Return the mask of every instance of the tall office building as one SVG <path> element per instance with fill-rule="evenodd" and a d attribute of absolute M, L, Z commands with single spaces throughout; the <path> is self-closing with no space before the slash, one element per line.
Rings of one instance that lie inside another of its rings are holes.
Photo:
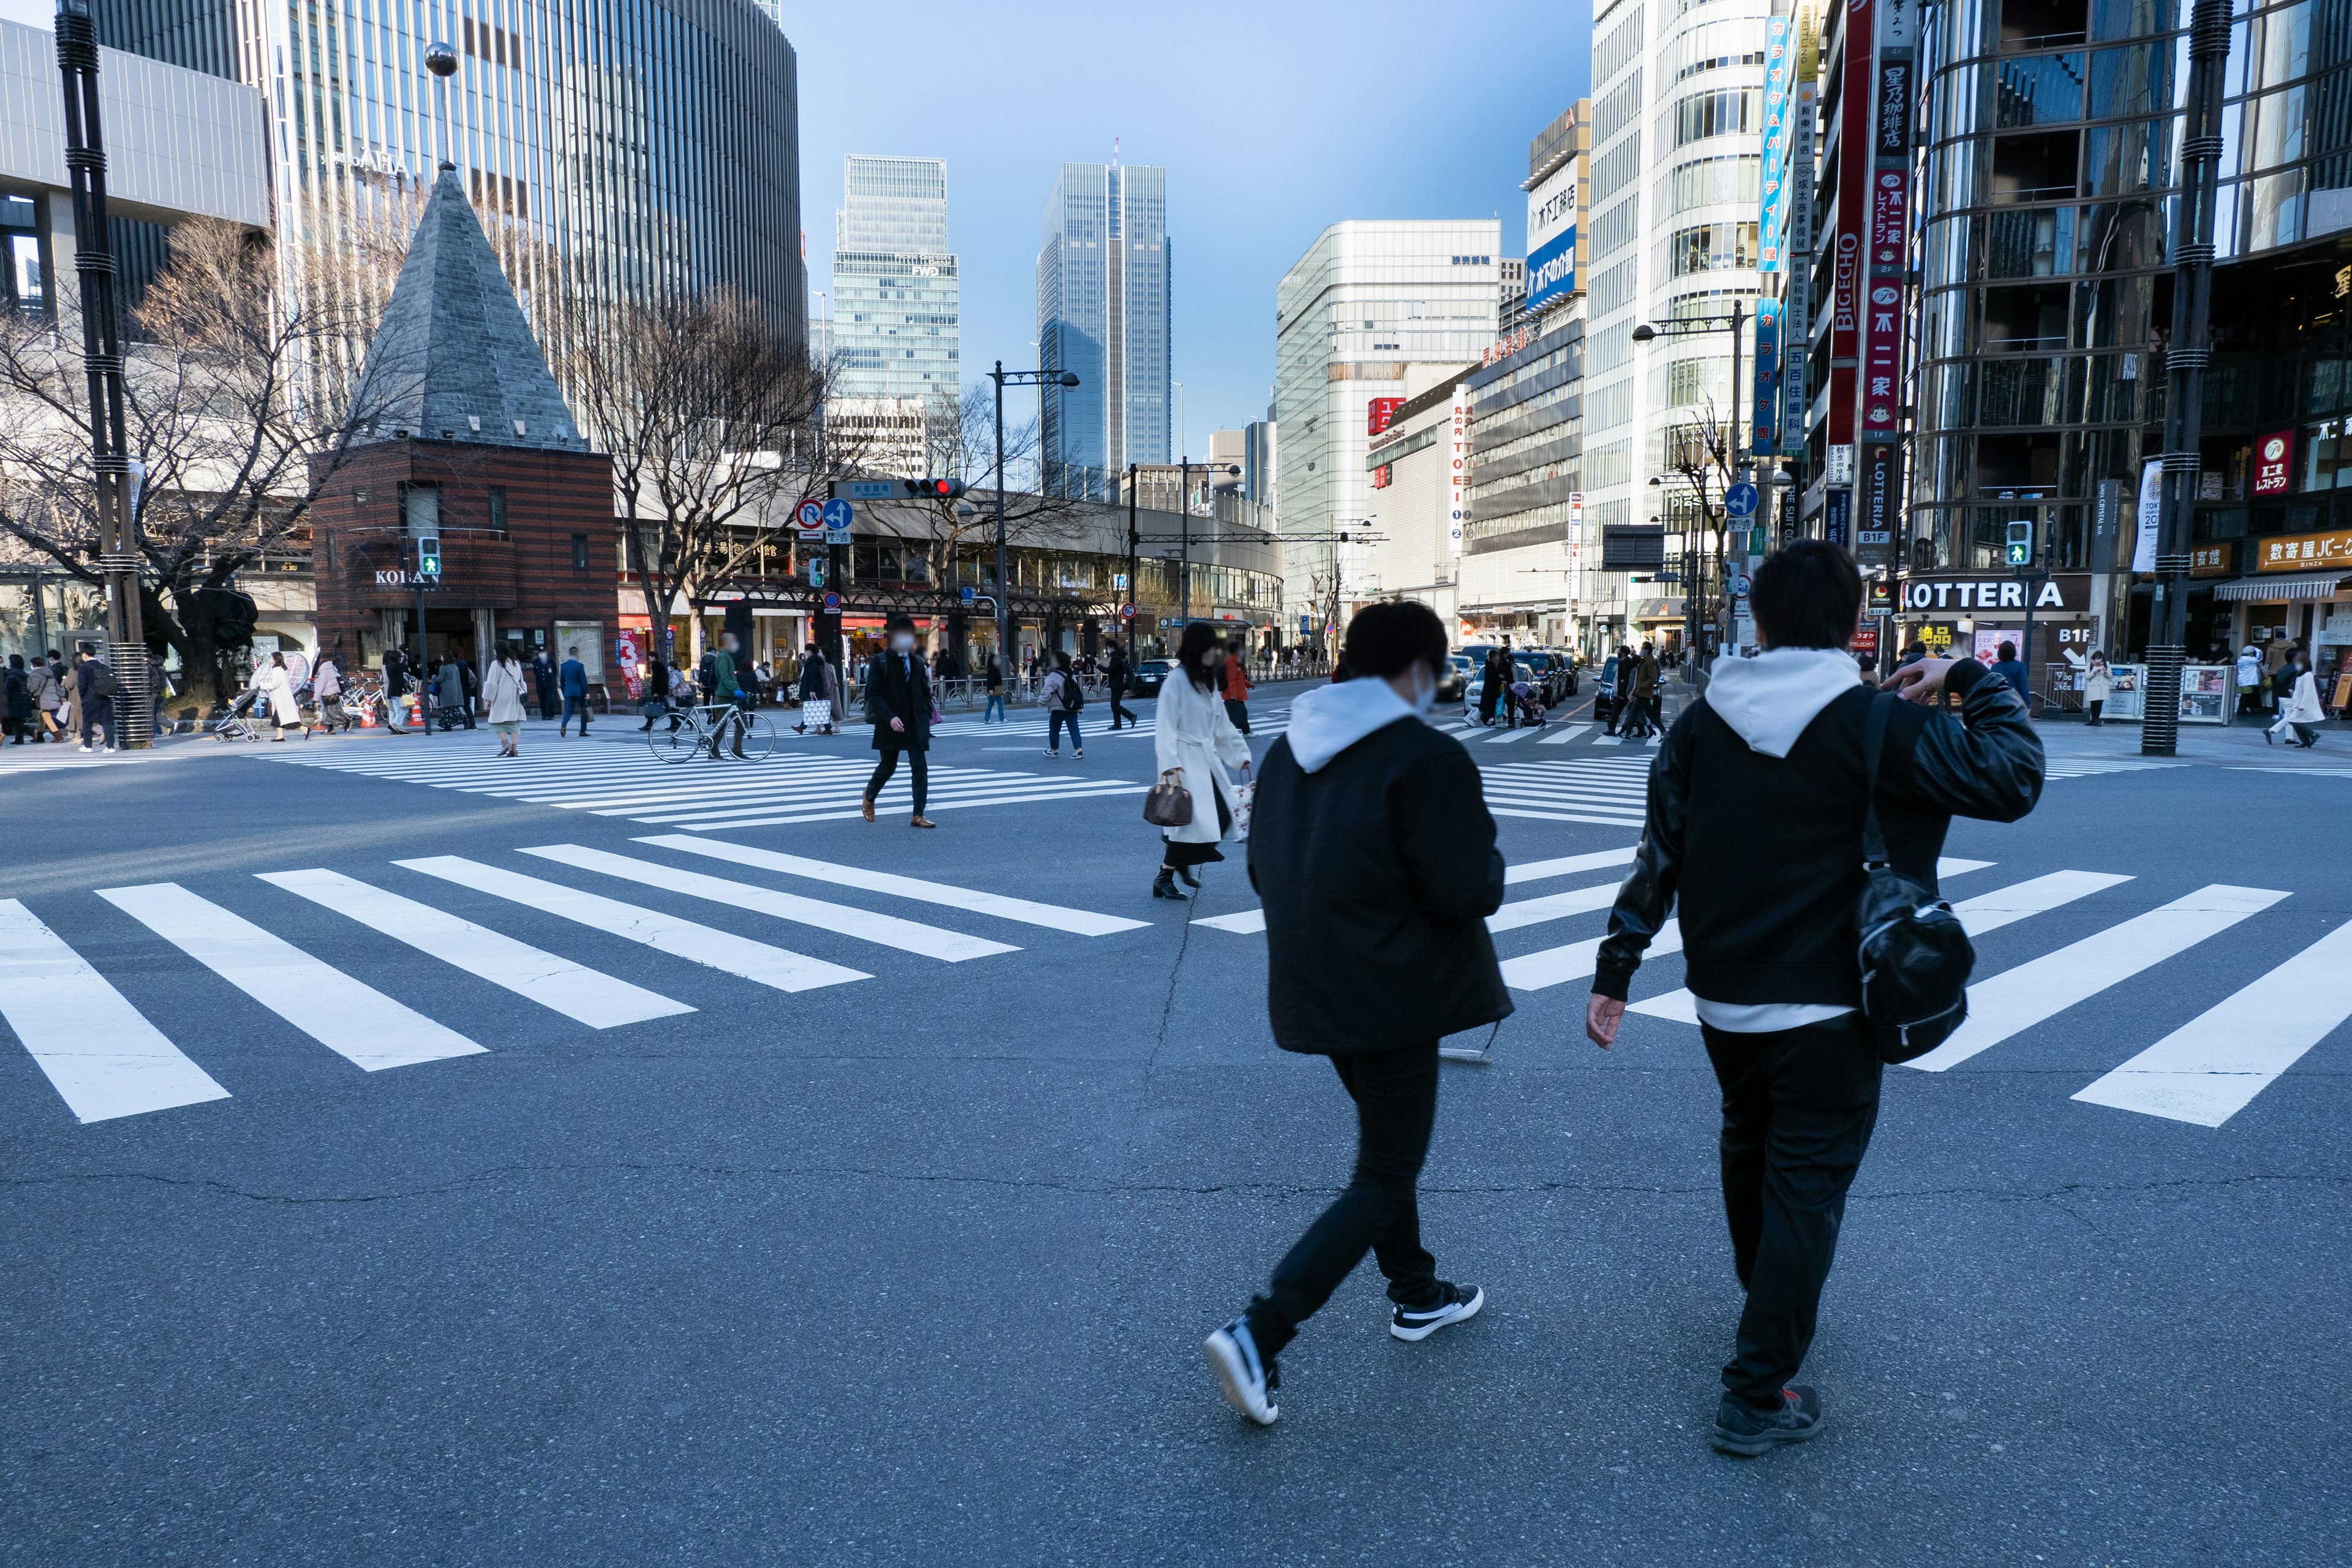
<path fill-rule="evenodd" d="M 278 237 L 293 282 L 303 266 L 373 267 L 373 234 L 409 231 L 443 149 L 437 107 L 446 99 L 447 155 L 528 308 L 547 288 L 541 270 L 561 264 L 586 301 L 669 296 L 725 285 L 751 297 L 794 342 L 806 338 L 806 277 L 801 255 L 795 53 L 755 0 L 666 0 L 649 15 L 628 0 L 360 0 L 305 7 L 243 4 L 240 0 L 118 0 L 92 7 L 101 41 L 125 51 L 236 79 L 262 90 L 268 101 Z M 425 70 L 424 52 L 436 40 L 456 47 L 459 69 L 446 84 Z"/>
<path fill-rule="evenodd" d="M 832 336 L 839 395 L 862 400 L 912 400 L 919 410 L 961 392 L 958 258 L 948 251 L 947 165 L 941 159 L 855 156 L 845 158 L 845 203 L 836 212 Z"/>
<path fill-rule="evenodd" d="M 1044 238 L 1037 263 L 1037 315 L 1041 366 L 1049 373 L 1075 373 L 1080 383 L 1075 389 L 1048 385 L 1043 399 L 1042 452 L 1045 487 L 1051 492 L 1105 500 L 1116 493 L 1118 475 L 1129 463 L 1164 463 L 1180 455 L 1171 451 L 1171 248 L 1166 228 L 1166 172 L 1159 167 L 1065 163 L 1044 212 Z"/>
<path fill-rule="evenodd" d="M 1635 325 L 1727 318 L 1735 299 L 1751 314 L 1759 282 L 1759 206 L 1767 0 L 1737 0 L 1685 9 L 1656 0 L 1601 0 L 1594 21 L 1587 325 L 1585 337 L 1582 479 L 1591 529 L 1660 521 L 1671 533 L 1696 526 L 1693 494 L 1679 474 L 1709 413 L 1727 426 L 1731 410 L 1731 345 L 1728 332 L 1661 333 L 1645 346 L 1631 341 Z M 1656 596 L 1627 605 L 1628 632 L 1673 628 L 1683 622 L 1682 601 Z"/>

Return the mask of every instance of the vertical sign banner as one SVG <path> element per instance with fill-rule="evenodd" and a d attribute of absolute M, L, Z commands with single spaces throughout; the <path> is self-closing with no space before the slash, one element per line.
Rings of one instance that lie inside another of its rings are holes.
<path fill-rule="evenodd" d="M 1785 248 L 1790 262 L 1782 300 L 1782 378 L 1784 406 L 1780 424 L 1781 453 L 1802 456 L 1810 432 L 1811 401 L 1806 393 L 1813 315 L 1811 293 L 1816 250 L 1813 217 L 1817 163 L 1816 118 L 1820 12 L 1811 0 L 1804 0 L 1796 16 L 1786 208 L 1788 235 Z"/>
<path fill-rule="evenodd" d="M 2154 573 L 2162 503 L 2163 474 L 2161 458 L 2151 458 L 2144 462 L 2137 500 L 2131 572 L 2150 574 Z"/>
<path fill-rule="evenodd" d="M 1824 536 L 1828 542 L 1843 547 L 1851 547 L 1851 534 L 1852 490 L 1841 488 L 1828 490 L 1824 497 Z"/>
<path fill-rule="evenodd" d="M 1756 321 L 1754 405 L 1755 422 L 1750 451 L 1760 455 L 1779 450 L 1779 440 L 1781 309 L 1779 301 L 1767 299 L 1758 300 Z"/>
<path fill-rule="evenodd" d="M 1457 383 L 1454 392 L 1451 410 L 1448 464 L 1448 521 L 1451 553 L 1458 558 L 1464 553 L 1467 503 L 1467 433 L 1469 412 L 1466 386 Z"/>
<path fill-rule="evenodd" d="M 1584 518 L 1584 498 L 1581 492 L 1571 492 L 1568 504 L 1568 595 L 1569 612 L 1573 617 L 1580 599 L 1581 543 Z"/>
<path fill-rule="evenodd" d="M 1866 272 L 1867 213 L 1873 162 L 1874 84 L 1871 68 L 1874 0 L 1849 0 L 1845 9 L 1842 72 L 1837 83 L 1839 135 L 1837 152 L 1836 226 L 1831 237 L 1832 283 L 1829 353 L 1831 357 L 1827 442 L 1832 447 L 1853 445 L 1863 287 Z"/>
<path fill-rule="evenodd" d="M 2290 489 L 2294 433 L 2291 430 L 2266 435 L 2256 443 L 2252 493 L 2258 496 L 2287 493 Z"/>
<path fill-rule="evenodd" d="M 1867 261 L 1861 322 L 1857 426 L 1859 483 L 1855 540 L 1864 564 L 1892 564 L 1902 529 L 1902 472 L 1898 441 L 1907 310 L 1905 302 L 1912 172 L 1911 123 L 1914 111 L 1916 0 L 1873 0 L 1869 188 L 1866 219 Z"/>
<path fill-rule="evenodd" d="M 1777 0 L 1776 12 L 1767 19 L 1760 175 L 1759 272 L 1773 273 L 1782 270 L 1783 244 L 1781 235 L 1790 103 L 1791 63 L 1790 43 L 1790 19 L 1783 9 L 1788 0 Z"/>

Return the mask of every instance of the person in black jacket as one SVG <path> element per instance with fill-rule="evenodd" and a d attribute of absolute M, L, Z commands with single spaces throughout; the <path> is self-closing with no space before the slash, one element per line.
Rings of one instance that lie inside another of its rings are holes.
<path fill-rule="evenodd" d="M 867 668 L 866 712 L 874 726 L 872 747 L 882 754 L 863 793 L 863 819 L 873 822 L 877 795 L 893 774 L 902 753 L 908 759 L 911 772 L 913 826 L 929 829 L 937 826 L 924 814 L 927 797 L 927 752 L 932 700 L 929 671 L 916 647 L 916 635 L 912 618 L 902 613 L 891 615 L 885 625 L 888 647 Z"/>
<path fill-rule="evenodd" d="M 1108 705 L 1110 721 L 1109 729 L 1115 731 L 1122 728 L 1122 721 L 1130 727 L 1138 722 L 1135 715 L 1122 705 L 1120 700 L 1126 689 L 1129 671 L 1123 647 L 1114 640 L 1109 647 L 1104 675 L 1104 687 Z"/>
<path fill-rule="evenodd" d="M 1440 1037 L 1498 1021 L 1513 1010 L 1485 921 L 1502 903 L 1506 870 L 1475 765 L 1460 743 L 1425 723 L 1448 649 L 1444 625 L 1425 605 L 1406 600 L 1369 605 L 1349 623 L 1345 654 L 1353 679 L 1309 691 L 1295 703 L 1286 734 L 1269 750 L 1255 798 L 1248 869 L 1265 910 L 1271 1031 L 1283 1049 L 1329 1057 L 1358 1112 L 1359 1152 L 1349 1185 L 1276 1265 L 1269 1290 L 1204 1342 L 1204 1356 L 1227 1402 L 1260 1425 L 1276 1420 L 1276 1355 L 1370 1249 L 1388 1282 L 1391 1334 L 1412 1342 L 1476 1314 L 1484 1292 L 1442 1279 L 1419 1235 L 1416 1186 L 1434 1124 Z"/>
<path fill-rule="evenodd" d="M 1677 903 L 1686 982 L 1722 1093 L 1721 1180 L 1738 1278 L 1748 1293 L 1713 1429 L 1717 1449 L 1748 1457 L 1818 1433 L 1822 1408 L 1814 1390 L 1793 1383 L 1811 1342 L 1848 1193 L 1874 1124 L 1882 1070 L 1872 1025 L 1863 1015 L 1855 909 L 1864 889 L 1864 726 L 1874 704 L 1889 706 L 1874 798 L 1893 867 L 1931 889 L 1951 816 L 2015 821 L 2036 805 L 2043 778 L 2042 750 L 2014 688 L 1974 659 L 1928 659 L 1902 668 L 1885 684 L 1914 700 L 1905 703 L 1859 683 L 1847 645 L 1861 609 L 1862 580 L 1843 548 L 1809 539 L 1775 552 L 1755 574 L 1751 601 L 1763 654 L 1717 662 L 1703 695 L 1677 718 L 1650 771 L 1644 835 L 1597 955 L 1586 1035 L 1605 1050 L 1615 1039 L 1634 972 Z M 1962 699 L 1958 720 L 1923 705 L 1947 689 Z"/>

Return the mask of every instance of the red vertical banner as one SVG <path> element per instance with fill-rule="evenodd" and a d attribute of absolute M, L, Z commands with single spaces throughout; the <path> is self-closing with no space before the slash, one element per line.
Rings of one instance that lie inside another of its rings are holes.
<path fill-rule="evenodd" d="M 1830 481 L 1840 484 L 1841 459 L 1850 465 L 1855 428 L 1855 385 L 1860 346 L 1864 288 L 1868 268 L 1869 198 L 1874 142 L 1873 0 L 1850 0 L 1844 7 L 1838 92 L 1836 223 L 1830 238 L 1832 257 L 1829 399 L 1827 409 Z"/>

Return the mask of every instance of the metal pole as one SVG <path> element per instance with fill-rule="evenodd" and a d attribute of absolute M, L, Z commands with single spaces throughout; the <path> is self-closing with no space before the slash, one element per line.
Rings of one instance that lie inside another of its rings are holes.
<path fill-rule="evenodd" d="M 998 657 L 1007 686 L 1014 689 L 1017 672 L 1011 643 L 1011 586 L 1007 574 L 1007 537 L 1004 504 L 1003 389 L 1005 374 L 1000 359 L 991 374 L 994 384 L 995 505 L 996 537 L 995 545 L 998 637 Z"/>
<path fill-rule="evenodd" d="M 141 555 L 132 501 L 122 379 L 123 358 L 110 240 L 99 79 L 100 55 L 87 0 L 59 0 L 55 23 L 67 141 L 65 157 L 71 186 L 87 390 L 90 412 L 94 503 L 99 532 L 99 561 L 108 603 L 108 661 L 125 690 L 108 744 L 141 748 L 152 742 L 152 708 L 140 596 Z"/>
<path fill-rule="evenodd" d="M 2194 510 L 2200 481 L 2203 380 L 2210 352 L 2210 306 L 2219 164 L 2224 150 L 2220 121 L 2231 26 L 2231 0 L 2198 0 L 2192 17 L 2189 45 L 2191 69 L 2181 151 L 2183 176 L 2173 236 L 2177 264 L 2172 331 L 2167 352 L 2168 393 L 2163 473 L 2142 733 L 2143 754 L 2171 756 L 2177 748 Z"/>
<path fill-rule="evenodd" d="M 1180 620 L 1189 626 L 1190 618 L 1190 598 L 1189 455 L 1181 457 L 1180 478 L 1180 502 L 1181 549 L 1181 560 L 1180 591 Z"/>
<path fill-rule="evenodd" d="M 433 709 L 426 700 L 428 666 L 425 650 L 427 637 L 425 575 L 420 568 L 415 574 L 416 589 L 416 647 L 413 661 L 412 678 L 416 697 L 416 709 L 425 733 L 429 740 L 433 724 Z M 422 568 L 421 552 L 417 558 L 417 565 Z M 415 541 L 412 534 L 411 548 L 415 548 Z"/>
<path fill-rule="evenodd" d="M 1129 661 L 1131 667 L 1135 660 L 1135 616 L 1133 613 L 1139 562 L 1138 509 L 1139 487 L 1139 466 L 1130 462 L 1128 478 L 1129 517 L 1128 538 L 1128 592 L 1127 638 Z"/>

